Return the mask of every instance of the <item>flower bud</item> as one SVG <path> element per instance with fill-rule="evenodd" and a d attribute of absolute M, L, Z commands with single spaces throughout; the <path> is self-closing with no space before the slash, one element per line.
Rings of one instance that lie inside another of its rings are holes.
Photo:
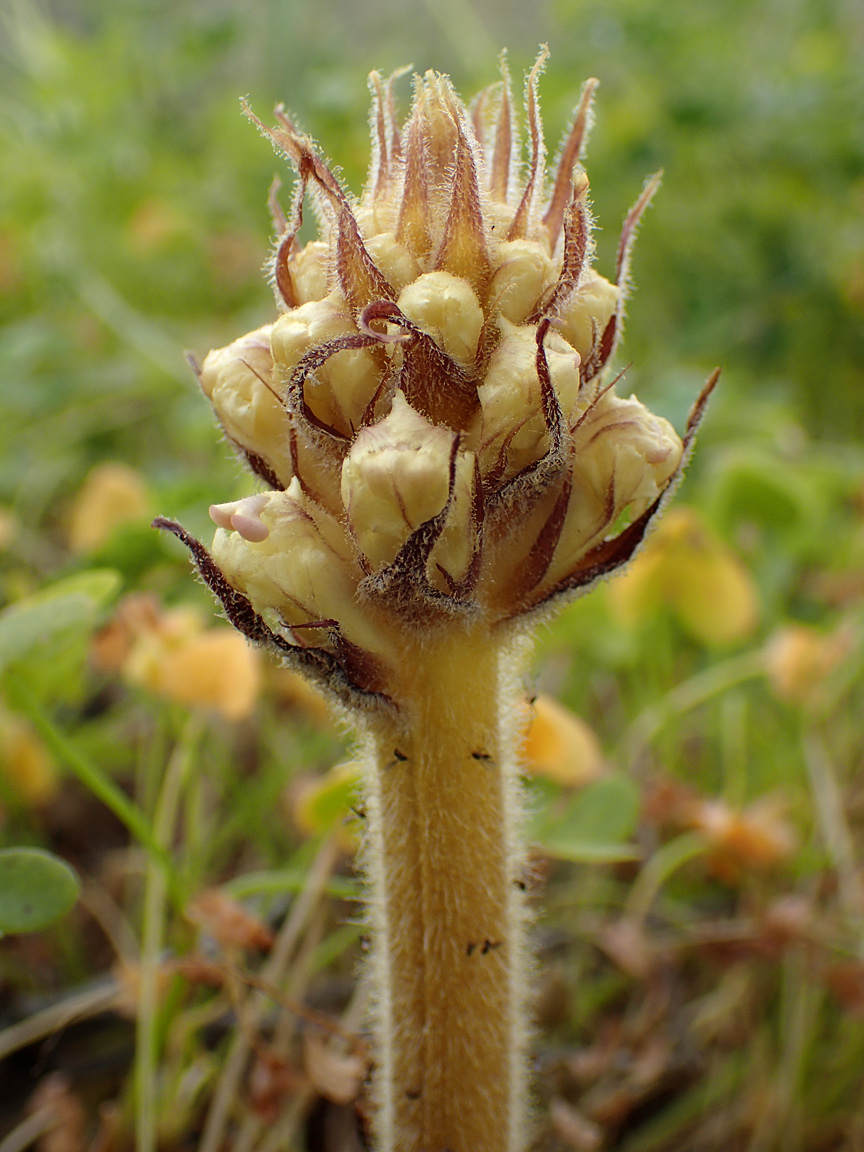
<path fill-rule="evenodd" d="M 209 352 L 201 369 L 200 382 L 203 391 L 211 401 L 217 416 L 227 436 L 248 453 L 264 460 L 281 483 L 287 483 L 291 475 L 290 453 L 288 446 L 289 416 L 272 385 L 273 369 L 270 341 L 273 325 L 265 325 L 226 347 Z"/>
<path fill-rule="evenodd" d="M 291 282 L 298 307 L 310 301 L 322 300 L 327 294 L 328 290 L 330 259 L 329 247 L 324 241 L 311 241 L 290 257 Z"/>
<path fill-rule="evenodd" d="M 545 292 L 556 281 L 553 263 L 539 242 L 526 240 L 514 240 L 500 243 L 496 251 L 496 267 L 489 290 L 490 300 L 497 305 L 500 315 L 515 324 L 524 324 L 536 309 Z"/>
<path fill-rule="evenodd" d="M 583 360 L 587 360 L 595 343 L 600 339 L 608 323 L 617 310 L 622 290 L 592 270 L 584 274 L 578 288 L 561 307 L 555 325 L 563 336 L 579 353 Z"/>
<path fill-rule="evenodd" d="M 372 236 L 365 241 L 366 248 L 373 260 L 395 291 L 399 292 L 419 275 L 420 267 L 408 248 L 398 242 L 393 232 L 383 232 Z"/>
<path fill-rule="evenodd" d="M 345 437 L 351 436 L 360 423 L 365 410 L 380 384 L 380 373 L 374 357 L 367 348 L 340 350 L 328 359 L 304 382 L 304 399 L 315 418 L 322 424 Z M 280 389 L 286 389 L 293 372 L 304 355 L 312 349 L 344 336 L 356 334 L 357 330 L 344 299 L 339 292 L 333 292 L 323 300 L 311 301 L 284 314 L 275 324 L 272 331 L 272 352 Z"/>
<path fill-rule="evenodd" d="M 682 443 L 667 420 L 653 414 L 633 397 L 626 400 L 606 392 L 586 410 L 572 437 L 574 457 L 571 495 L 556 553 L 547 576 L 553 583 L 566 577 L 584 553 L 600 542 L 625 510 L 633 520 L 647 510 L 663 491 L 678 467 L 682 453 Z"/>
<path fill-rule="evenodd" d="M 431 335 L 447 354 L 465 368 L 473 365 L 484 317 L 478 298 L 468 282 L 446 271 L 433 271 L 421 275 L 404 289 L 398 298 L 398 308 L 421 329 Z"/>
<path fill-rule="evenodd" d="M 447 429 L 433 425 L 410 407 L 401 391 L 396 393 L 389 416 L 377 424 L 361 430 L 342 467 L 341 492 L 349 523 L 360 548 L 375 571 L 392 562 L 411 534 L 421 525 L 444 510 L 450 491 L 450 474 L 454 435 Z M 461 523 L 456 535 L 436 558 L 458 580 L 468 563 L 465 544 L 465 524 L 471 508 L 465 506 L 473 474 L 473 455 L 461 453 L 457 461 L 454 503 L 449 521 Z"/>
<path fill-rule="evenodd" d="M 267 493 L 260 493 L 242 500 L 210 506 L 209 512 L 211 519 L 220 527 L 237 531 L 243 538 L 251 542 L 262 542 L 269 534 L 269 529 L 260 518 L 260 513 L 267 505 L 269 498 Z"/>
<path fill-rule="evenodd" d="M 325 511 L 306 498 L 296 477 L 285 491 L 262 494 L 267 500 L 257 508 L 257 518 L 268 532 L 257 539 L 220 527 L 214 538 L 211 555 L 230 584 L 247 595 L 260 614 L 274 614 L 290 626 L 337 620 L 348 639 L 371 650 L 376 648 L 372 627 L 360 614 L 355 603 L 356 586 L 362 573 L 354 560 L 343 528 Z"/>
<path fill-rule="evenodd" d="M 478 389 L 481 411 L 478 452 L 485 472 L 500 467 L 502 453 L 506 456 L 505 478 L 518 472 L 541 457 L 548 447 L 547 426 L 542 412 L 540 384 L 537 372 L 537 348 L 534 326 L 516 326 L 504 319 L 498 321 L 502 337 L 490 358 L 484 380 Z M 551 380 L 563 413 L 569 416 L 578 400 L 580 388 L 579 357 L 555 332 L 550 332 L 544 347 Z"/>

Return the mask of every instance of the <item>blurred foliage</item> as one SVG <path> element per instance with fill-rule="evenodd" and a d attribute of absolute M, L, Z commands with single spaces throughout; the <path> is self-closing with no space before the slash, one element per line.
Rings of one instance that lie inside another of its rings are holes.
<path fill-rule="evenodd" d="M 495 80 L 495 53 L 507 44 L 515 77 L 548 39 L 553 55 L 541 92 L 547 125 L 565 128 L 583 78 L 598 75 L 597 127 L 588 148 L 601 272 L 612 268 L 618 223 L 650 171 L 667 175 L 637 243 L 624 384 L 682 426 L 690 400 L 715 362 L 725 369 L 676 511 L 624 580 L 570 606 L 540 638 L 535 679 L 591 726 L 590 761 L 548 765 L 530 784 L 543 894 L 540 1093 L 549 1104 L 548 1146 L 659 1149 L 849 1150 L 860 1147 L 864 996 L 862 871 L 864 615 L 864 10 L 851 0 L 615 0 L 506 1 L 412 0 L 397 13 L 382 0 L 322 7 L 297 0 L 114 0 L 8 0 L 0 11 L 0 598 L 0 828 L 3 844 L 48 848 L 73 861 L 85 880 L 79 905 L 59 927 L 0 946 L 0 1052 L 27 1006 L 98 976 L 108 983 L 87 1002 L 128 1013 L 150 1004 L 131 1087 L 129 1033 L 94 1032 L 98 1054 L 74 1052 L 89 1102 L 116 1101 L 110 1147 L 126 1148 L 143 1100 L 167 1150 L 199 1130 L 212 1097 L 233 1100 L 221 1057 L 237 995 L 253 1013 L 255 980 L 283 981 L 297 1000 L 313 994 L 357 1029 L 349 995 L 358 947 L 342 813 L 353 801 L 342 744 L 313 693 L 287 674 L 233 649 L 180 549 L 149 530 L 151 515 L 164 511 L 206 537 L 208 504 L 250 491 L 183 362 L 267 320 L 273 302 L 259 270 L 268 252 L 267 190 L 280 162 L 238 112 L 243 93 L 262 114 L 283 99 L 359 190 L 366 160 L 364 74 L 412 63 L 451 72 L 463 93 Z M 302 1063 L 295 1017 L 283 1011 L 284 1063 L 260 1055 L 243 1119 L 246 1145 Z M 244 900 L 244 911 L 284 932 L 286 907 L 308 910 L 279 971 L 232 938 L 243 918 L 205 893 L 216 885 Z M 23 1072 L 0 1070 L 0 1101 L 23 1099 L 48 1057 L 27 1050 Z M 573 717 L 543 747 L 574 748 Z M 122 1072 L 104 1073 L 106 1043 Z M 0 1104 L 0 1129 L 19 1118 Z"/>

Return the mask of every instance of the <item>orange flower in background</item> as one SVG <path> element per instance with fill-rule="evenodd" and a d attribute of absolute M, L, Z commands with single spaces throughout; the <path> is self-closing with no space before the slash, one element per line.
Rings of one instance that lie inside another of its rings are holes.
<path fill-rule="evenodd" d="M 603 755 L 598 738 L 586 722 L 551 697 L 542 695 L 534 699 L 530 714 L 526 721 L 525 737 L 522 749 L 524 767 L 531 773 L 545 776 L 565 786 L 576 787 L 587 783 L 601 774 L 603 767 Z"/>
<path fill-rule="evenodd" d="M 711 873 L 728 884 L 738 884 L 749 871 L 768 869 L 789 858 L 798 846 L 794 830 L 784 816 L 785 802 L 781 797 L 763 796 L 742 809 L 734 809 L 721 800 L 695 800 L 688 807 L 688 824 L 704 834 L 708 842 L 707 862 Z"/>
<path fill-rule="evenodd" d="M 122 601 L 112 622 L 95 638 L 91 653 L 95 664 L 104 671 L 117 671 L 128 682 L 179 704 L 213 710 L 229 720 L 239 720 L 248 716 L 254 708 L 260 689 L 260 655 L 237 633 L 227 626 L 205 627 L 201 615 L 189 606 L 164 611 L 150 596 L 132 595 Z"/>
<path fill-rule="evenodd" d="M 639 623 L 665 606 L 671 610 L 685 630 L 702 644 L 722 646 L 749 639 L 758 624 L 759 610 L 756 588 L 750 573 L 735 554 L 692 507 L 679 507 L 669 511 L 627 571 L 611 582 L 609 593 L 614 612 L 625 625 Z"/>
<path fill-rule="evenodd" d="M 93 468 L 88 474 L 73 503 L 68 522 L 68 537 L 70 549 L 77 554 L 87 554 L 97 551 L 108 541 L 115 530 L 122 525 L 148 521 L 152 512 L 150 493 L 145 481 L 137 471 L 121 463 L 106 462 Z"/>
<path fill-rule="evenodd" d="M 220 947 L 227 950 L 269 951 L 274 941 L 273 932 L 264 922 L 217 887 L 200 891 L 187 906 L 185 912 L 186 918 L 213 938 Z"/>
<path fill-rule="evenodd" d="M 843 628 L 831 633 L 824 633 L 811 626 L 795 623 L 783 626 L 771 638 L 765 649 L 768 678 L 774 692 L 783 701 L 794 704 L 806 703 L 814 696 L 827 676 L 838 667 L 849 653 L 853 642 L 851 635 Z"/>
<path fill-rule="evenodd" d="M 714 875 L 728 884 L 736 885 L 751 871 L 769 869 L 790 858 L 798 846 L 797 833 L 786 817 L 787 802 L 784 797 L 774 794 L 764 795 L 741 808 L 732 807 L 727 801 L 700 796 L 691 786 L 668 776 L 654 782 L 647 789 L 643 810 L 646 820 L 659 829 L 662 835 L 688 828 L 701 833 L 705 841 L 707 867 Z"/>

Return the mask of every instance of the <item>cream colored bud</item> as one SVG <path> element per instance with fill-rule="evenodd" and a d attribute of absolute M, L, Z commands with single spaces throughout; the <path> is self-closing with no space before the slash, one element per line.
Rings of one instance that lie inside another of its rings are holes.
<path fill-rule="evenodd" d="M 316 418 L 343 435 L 350 436 L 359 424 L 367 405 L 374 395 L 381 380 L 375 359 L 368 349 L 350 349 L 336 353 L 328 359 L 307 378 L 304 388 L 305 401 Z M 294 370 L 304 355 L 311 350 L 345 335 L 356 334 L 357 330 L 345 300 L 337 291 L 320 300 L 311 301 L 287 312 L 273 326 L 271 344 L 277 379 L 281 388 L 286 387 Z"/>
<path fill-rule="evenodd" d="M 433 337 L 446 353 L 463 366 L 473 365 L 484 320 L 484 314 L 474 290 L 468 282 L 446 271 L 435 271 L 421 275 L 404 289 L 398 298 L 398 308 L 421 329 Z"/>
<path fill-rule="evenodd" d="M 290 258 L 290 268 L 291 280 L 298 306 L 311 301 L 323 299 L 327 295 L 330 270 L 330 256 L 329 245 L 322 241 L 310 241 Z"/>
<path fill-rule="evenodd" d="M 583 360 L 587 359 L 595 342 L 599 340 L 609 321 L 618 308 L 621 289 L 590 269 L 584 275 L 577 291 L 573 293 L 560 310 L 556 326 L 563 336 L 579 353 Z"/>
<path fill-rule="evenodd" d="M 395 291 L 399 292 L 420 274 L 420 266 L 408 248 L 398 242 L 392 232 L 383 232 L 368 238 L 365 242 L 366 249 L 373 260 Z"/>
<path fill-rule="evenodd" d="M 288 444 L 289 417 L 278 396 L 272 389 L 273 363 L 270 348 L 272 325 L 267 325 L 250 333 L 224 348 L 212 351 L 206 357 L 200 373 L 201 388 L 210 400 L 227 436 L 247 451 L 264 459 L 282 482 L 287 483 L 291 475 L 291 465 Z"/>
<path fill-rule="evenodd" d="M 230 584 L 247 595 L 258 613 L 273 613 L 290 625 L 337 619 L 345 635 L 355 643 L 374 651 L 376 645 L 374 632 L 357 608 L 355 600 L 357 582 L 362 573 L 352 558 L 353 550 L 343 528 L 324 510 L 307 499 L 296 477 L 286 491 L 265 493 L 266 503 L 259 509 L 258 518 L 267 529 L 266 537 L 254 541 L 236 531 L 219 528 L 213 540 L 212 555 Z"/>
<path fill-rule="evenodd" d="M 224 529 L 220 527 L 214 536 L 211 551 L 214 560 L 232 586 L 249 597 L 258 612 L 263 613 L 278 610 L 291 623 L 315 618 L 316 613 L 308 611 L 293 591 L 279 582 L 280 566 L 270 546 L 263 550 L 259 544 L 249 547 L 250 543 L 232 529 Z M 279 534 L 282 540 L 302 538 L 305 521 L 298 511 L 293 515 L 293 504 L 284 509 Z M 301 529 L 295 529 L 295 521 L 299 522 Z M 268 530 L 268 540 L 273 535 Z"/>
<path fill-rule="evenodd" d="M 682 451 L 681 441 L 668 421 L 653 414 L 633 397 L 623 400 L 608 391 L 589 411 L 573 434 L 574 460 L 572 493 L 560 539 L 547 579 L 553 583 L 565 577 L 587 550 L 601 542 L 620 515 L 627 510 L 633 520 L 649 508 L 665 488 L 680 463 Z"/>
<path fill-rule="evenodd" d="M 396 392 L 390 414 L 378 424 L 362 429 L 343 464 L 341 489 L 348 520 L 361 550 L 375 569 L 391 562 L 414 530 L 442 511 L 448 498 L 450 459 L 454 437 L 450 431 L 432 424 L 412 409 L 401 392 Z"/>
<path fill-rule="evenodd" d="M 497 266 L 491 282 L 489 298 L 498 308 L 501 316 L 516 324 L 523 324 L 535 310 L 546 290 L 551 286 L 555 279 L 553 262 L 538 241 L 515 240 L 501 243 L 498 247 L 496 255 Z"/>
<path fill-rule="evenodd" d="M 548 448 L 546 423 L 542 412 L 540 384 L 537 372 L 536 329 L 532 326 L 516 326 L 503 319 L 499 321 L 502 337 L 490 359 L 484 381 L 478 388 L 481 411 L 479 439 L 479 454 L 485 472 L 495 468 L 502 451 L 506 452 L 505 476 L 514 474 L 538 459 Z M 546 337 L 545 352 L 551 380 L 566 419 L 571 415 L 578 401 L 580 386 L 579 357 L 557 333 L 551 332 Z"/>
<path fill-rule="evenodd" d="M 503 238 L 495 249 L 496 252 L 504 248 L 508 242 L 503 240 L 512 225 L 516 210 L 515 205 L 492 198 L 486 204 L 486 218 L 488 231 L 493 241 L 497 237 Z M 497 266 L 500 261 L 499 257 L 493 257 L 493 266 Z"/>

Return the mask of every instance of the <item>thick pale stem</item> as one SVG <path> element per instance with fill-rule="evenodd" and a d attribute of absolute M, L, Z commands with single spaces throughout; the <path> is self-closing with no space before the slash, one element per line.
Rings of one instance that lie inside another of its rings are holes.
<path fill-rule="evenodd" d="M 518 795 L 514 757 L 515 658 L 484 630 L 449 633 L 444 639 L 404 644 L 400 654 L 398 713 L 373 725 L 367 807 L 371 839 L 367 853 L 373 893 L 374 958 L 379 1046 L 377 1129 L 380 1152 L 516 1152 L 524 1135 L 525 990 L 521 864 L 513 846 Z"/>

